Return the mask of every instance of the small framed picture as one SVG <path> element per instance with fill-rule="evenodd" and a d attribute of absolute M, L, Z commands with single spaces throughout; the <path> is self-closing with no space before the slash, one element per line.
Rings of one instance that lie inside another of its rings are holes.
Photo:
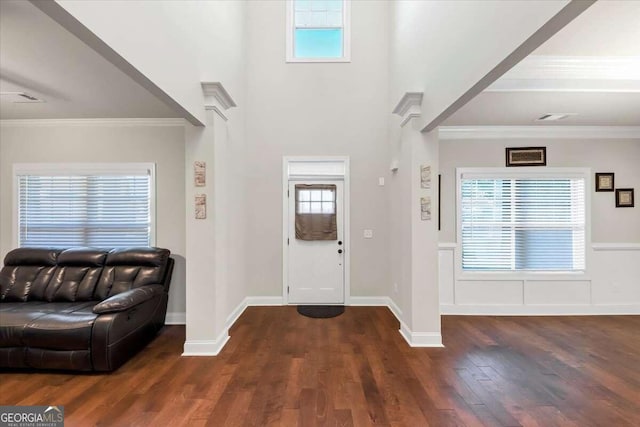
<path fill-rule="evenodd" d="M 634 188 L 630 188 L 626 189 L 615 189 L 616 207 L 634 207 Z"/>
<path fill-rule="evenodd" d="M 195 219 L 206 219 L 206 195 L 204 194 L 197 194 L 195 197 Z"/>
<path fill-rule="evenodd" d="M 595 191 L 598 192 L 613 192 L 615 187 L 614 184 L 614 173 L 595 173 L 596 180 Z"/>
<path fill-rule="evenodd" d="M 194 161 L 194 185 L 197 187 L 202 187 L 206 186 L 206 162 L 202 161 Z"/>
<path fill-rule="evenodd" d="M 546 166 L 547 162 L 546 147 L 506 147 L 506 167 L 523 166 Z"/>

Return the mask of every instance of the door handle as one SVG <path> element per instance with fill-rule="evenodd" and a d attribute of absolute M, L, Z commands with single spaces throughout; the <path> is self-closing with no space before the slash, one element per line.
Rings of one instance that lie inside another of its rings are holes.
<path fill-rule="evenodd" d="M 343 252 L 342 248 L 341 250 L 340 248 L 338 251 L 339 254 L 342 254 Z"/>

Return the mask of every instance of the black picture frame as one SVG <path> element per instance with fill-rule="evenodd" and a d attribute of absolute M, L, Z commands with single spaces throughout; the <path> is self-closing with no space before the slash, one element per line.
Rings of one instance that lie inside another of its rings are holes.
<path fill-rule="evenodd" d="M 612 173 L 608 172 L 604 173 L 595 173 L 595 192 L 615 192 L 615 183 L 614 185 L 615 174 L 611 172 Z"/>
<path fill-rule="evenodd" d="M 546 147 L 508 147 L 505 149 L 506 165 L 508 167 L 533 166 L 547 166 L 547 158 Z"/>
<path fill-rule="evenodd" d="M 616 208 L 634 207 L 634 188 L 621 188 L 621 189 L 615 189 Z"/>
<path fill-rule="evenodd" d="M 438 231 L 442 230 L 441 229 L 441 174 L 438 174 Z"/>

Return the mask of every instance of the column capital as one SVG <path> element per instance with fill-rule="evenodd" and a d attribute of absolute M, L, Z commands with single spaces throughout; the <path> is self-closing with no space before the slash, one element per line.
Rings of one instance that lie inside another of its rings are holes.
<path fill-rule="evenodd" d="M 230 108 L 236 107 L 237 105 L 228 92 L 220 82 L 201 82 L 201 86 L 203 91 L 205 102 L 205 109 L 214 111 L 227 122 L 228 119 L 224 113 L 224 111 Z"/>
<path fill-rule="evenodd" d="M 416 118 L 421 116 L 423 92 L 406 92 L 402 97 L 392 112 L 402 118 L 401 127 L 405 126 L 412 118 Z"/>

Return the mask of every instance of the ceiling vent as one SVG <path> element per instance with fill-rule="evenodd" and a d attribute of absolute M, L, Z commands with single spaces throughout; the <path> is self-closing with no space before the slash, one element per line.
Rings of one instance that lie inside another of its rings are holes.
<path fill-rule="evenodd" d="M 23 92 L 0 92 L 0 98 L 3 102 L 16 103 L 44 103 L 45 101 L 27 93 Z"/>
<path fill-rule="evenodd" d="M 575 116 L 578 114 L 576 113 L 547 113 L 535 120 L 538 121 L 556 121 L 563 120 L 571 116 Z"/>

